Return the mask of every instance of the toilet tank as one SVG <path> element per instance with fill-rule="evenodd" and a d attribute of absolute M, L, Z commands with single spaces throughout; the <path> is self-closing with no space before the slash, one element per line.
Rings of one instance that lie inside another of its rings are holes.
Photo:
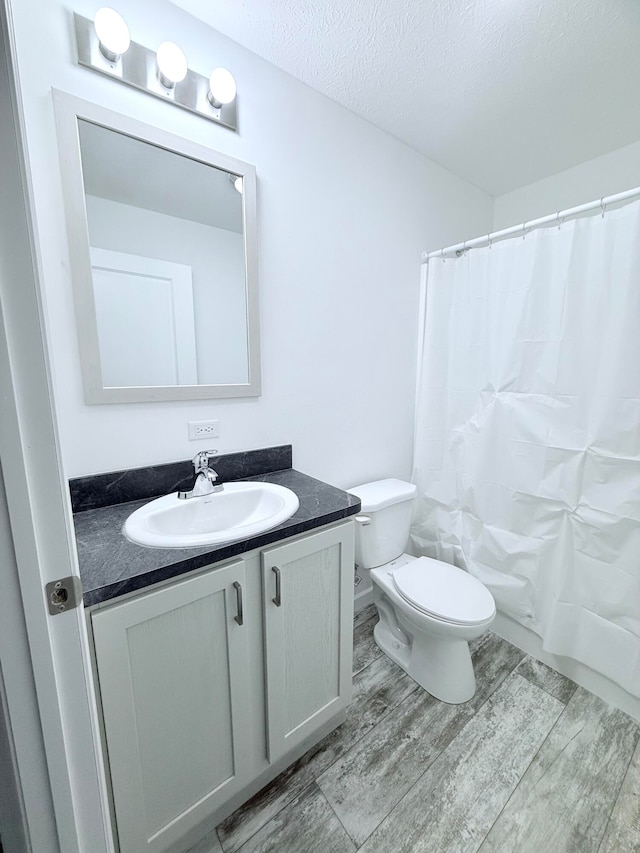
<path fill-rule="evenodd" d="M 408 540 L 412 514 L 412 506 L 417 490 L 416 485 L 392 478 L 372 482 L 351 488 L 347 491 L 361 500 L 361 515 L 356 517 L 356 562 L 360 568 L 369 569 L 382 565 L 401 555 L 405 550 Z"/>

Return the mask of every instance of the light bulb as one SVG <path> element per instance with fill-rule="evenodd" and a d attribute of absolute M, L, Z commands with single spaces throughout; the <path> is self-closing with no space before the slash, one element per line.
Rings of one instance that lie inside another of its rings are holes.
<path fill-rule="evenodd" d="M 165 41 L 158 46 L 157 54 L 158 75 L 161 83 L 167 88 L 172 88 L 186 77 L 188 69 L 187 61 L 184 53 L 178 45 L 170 41 Z"/>
<path fill-rule="evenodd" d="M 240 193 L 242 194 L 243 190 L 243 180 L 242 176 L 235 176 L 233 180 L 233 184 L 235 189 Z"/>
<path fill-rule="evenodd" d="M 209 89 L 208 98 L 211 104 L 217 109 L 232 102 L 236 96 L 237 90 L 236 83 L 234 77 L 226 68 L 218 67 L 213 70 L 209 79 Z"/>
<path fill-rule="evenodd" d="M 131 42 L 129 30 L 124 20 L 114 9 L 107 7 L 102 7 L 97 10 L 94 20 L 94 27 L 98 39 L 101 53 L 111 62 L 117 61 L 121 55 L 127 51 Z"/>

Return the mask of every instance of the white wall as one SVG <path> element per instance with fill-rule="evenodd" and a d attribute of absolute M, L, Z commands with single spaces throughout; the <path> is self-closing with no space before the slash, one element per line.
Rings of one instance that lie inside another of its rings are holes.
<path fill-rule="evenodd" d="M 71 10 L 60 0 L 13 0 L 27 133 L 48 309 L 48 325 L 64 463 L 69 476 L 191 457 L 204 444 L 187 441 L 188 419 L 219 418 L 222 436 L 215 443 L 222 452 L 291 442 L 295 466 L 342 487 L 380 476 L 410 476 L 420 253 L 491 229 L 493 199 L 343 108 L 215 32 L 163 0 L 154 3 L 152 16 L 148 0 L 126 0 L 118 8 L 128 21 L 134 39 L 151 47 L 168 37 L 183 45 L 193 69 L 207 75 L 213 64 L 228 65 L 238 81 L 240 133 L 236 134 L 75 65 Z M 259 261 L 261 310 L 263 395 L 259 400 L 85 406 L 82 397 L 50 87 L 54 86 L 257 165 L 258 179 Z M 79 0 L 72 7 L 91 18 L 97 3 Z"/>
<path fill-rule="evenodd" d="M 509 193 L 500 196 L 495 199 L 494 224 L 493 229 L 498 230 L 530 220 L 640 186 L 640 141 L 591 160 Z"/>
<path fill-rule="evenodd" d="M 191 267 L 198 371 L 198 383 L 205 384 L 248 382 L 247 352 L 245 278 L 242 234 L 93 196 L 85 196 L 91 246 L 182 264 Z"/>

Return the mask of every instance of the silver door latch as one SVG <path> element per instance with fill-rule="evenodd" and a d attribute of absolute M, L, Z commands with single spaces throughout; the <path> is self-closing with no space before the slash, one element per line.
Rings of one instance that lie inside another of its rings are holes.
<path fill-rule="evenodd" d="M 80 580 L 77 576 L 70 576 L 65 578 L 47 583 L 45 588 L 48 608 L 50 614 L 55 615 L 76 608 L 82 599 L 82 588 Z"/>

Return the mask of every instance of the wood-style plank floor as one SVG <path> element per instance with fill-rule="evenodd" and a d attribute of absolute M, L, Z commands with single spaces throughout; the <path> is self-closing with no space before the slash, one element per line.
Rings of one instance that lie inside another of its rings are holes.
<path fill-rule="evenodd" d="M 478 690 L 470 702 L 457 706 L 443 704 L 421 689 L 374 645 L 372 633 L 377 618 L 372 607 L 357 614 L 354 621 L 354 694 L 346 722 L 223 822 L 190 853 L 392 853 L 640 853 L 640 728 L 632 719 L 491 633 L 472 644 Z"/>

